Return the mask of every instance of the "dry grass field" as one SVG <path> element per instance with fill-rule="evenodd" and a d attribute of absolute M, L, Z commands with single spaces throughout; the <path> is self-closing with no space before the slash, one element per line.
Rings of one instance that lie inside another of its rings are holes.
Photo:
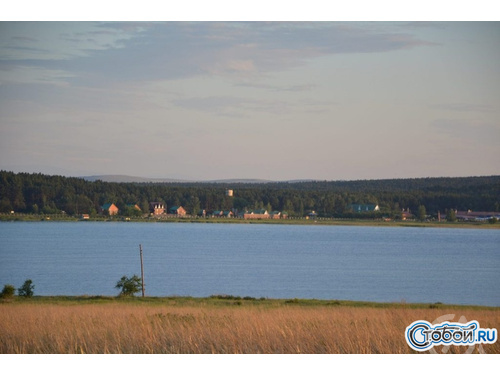
<path fill-rule="evenodd" d="M 0 353 L 295 353 L 414 353 L 407 344 L 404 337 L 405 328 L 414 321 L 422 319 L 432 322 L 444 314 L 455 314 L 457 320 L 463 315 L 469 320 L 477 320 L 482 328 L 500 328 L 500 309 L 470 307 L 420 306 L 401 304 L 383 305 L 369 304 L 365 306 L 319 303 L 305 304 L 286 301 L 218 301 L 214 303 L 207 299 L 194 299 L 184 300 L 180 298 L 139 303 L 136 298 L 130 301 L 112 299 L 101 301 L 73 301 L 47 300 L 15 301 L 0 303 Z M 482 345 L 485 353 L 500 353 L 500 341 L 492 345 Z M 451 346 L 449 353 L 463 353 L 468 348 Z"/>

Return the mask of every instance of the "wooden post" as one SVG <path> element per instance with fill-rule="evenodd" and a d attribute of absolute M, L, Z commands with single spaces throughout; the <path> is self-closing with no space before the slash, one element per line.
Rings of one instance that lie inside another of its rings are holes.
<path fill-rule="evenodd" d="M 142 246 L 141 244 L 139 245 L 140 249 L 140 253 L 141 271 L 141 279 L 142 293 L 142 297 L 145 297 L 145 292 L 144 275 L 143 258 Z"/>

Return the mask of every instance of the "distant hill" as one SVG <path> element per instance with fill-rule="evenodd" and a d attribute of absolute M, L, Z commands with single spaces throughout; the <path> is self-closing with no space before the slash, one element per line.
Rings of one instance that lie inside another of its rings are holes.
<path fill-rule="evenodd" d="M 99 180 L 104 182 L 125 183 L 151 183 L 149 182 L 158 183 L 168 183 L 189 182 L 185 180 L 176 179 L 160 178 L 148 178 L 132 176 L 124 175 L 95 175 L 93 176 L 86 176 L 80 177 L 85 180 L 93 182 Z"/>
<path fill-rule="evenodd" d="M 104 182 L 125 183 L 181 183 L 185 182 L 196 183 L 221 183 L 226 184 L 237 183 L 252 184 L 265 183 L 274 182 L 269 180 L 253 179 L 232 179 L 210 180 L 205 181 L 193 180 L 170 179 L 168 178 L 147 178 L 134 176 L 122 175 L 96 175 L 92 176 L 86 176 L 80 177 L 85 180 L 93 182 L 99 180 Z"/>
<path fill-rule="evenodd" d="M 199 181 L 196 182 L 205 183 L 212 183 L 231 184 L 235 183 L 242 184 L 262 184 L 275 182 L 270 180 L 254 179 L 222 179 L 220 180 Z"/>

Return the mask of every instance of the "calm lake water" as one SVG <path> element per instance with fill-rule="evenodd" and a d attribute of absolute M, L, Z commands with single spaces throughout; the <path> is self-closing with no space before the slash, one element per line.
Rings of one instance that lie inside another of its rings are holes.
<path fill-rule="evenodd" d="M 0 224 L 0 285 L 12 284 L 18 287 L 28 278 L 33 279 L 36 295 L 116 295 L 115 283 L 124 275 L 140 274 L 139 243 L 143 246 L 146 294 L 152 296 L 207 296 L 215 294 L 276 298 L 307 298 L 399 302 L 435 302 L 500 306 L 500 230 L 466 229 L 371 227 L 168 223 L 100 223 L 14 222 Z"/>

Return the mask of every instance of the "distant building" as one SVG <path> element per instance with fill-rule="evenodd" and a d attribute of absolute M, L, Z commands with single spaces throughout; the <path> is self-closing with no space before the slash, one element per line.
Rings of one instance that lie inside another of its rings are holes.
<path fill-rule="evenodd" d="M 267 210 L 263 209 L 258 210 L 247 211 L 243 214 L 243 218 L 246 219 L 268 219 L 271 217 L 270 216 Z"/>
<path fill-rule="evenodd" d="M 370 212 L 379 211 L 380 209 L 378 205 L 374 204 L 351 204 L 351 210 L 356 213 L 366 212 Z"/>
<path fill-rule="evenodd" d="M 314 211 L 312 211 L 308 213 L 307 212 L 306 217 L 308 219 L 313 219 L 317 218 L 318 214 Z"/>
<path fill-rule="evenodd" d="M 495 218 L 500 221 L 500 212 L 475 212 L 471 210 L 467 210 L 469 211 L 456 211 L 456 217 L 458 220 L 475 221 L 483 221 Z"/>
<path fill-rule="evenodd" d="M 215 217 L 219 217 L 223 216 L 223 211 L 221 210 L 213 210 L 212 212 L 212 216 Z"/>
<path fill-rule="evenodd" d="M 174 206 L 169 210 L 170 214 L 172 214 L 180 216 L 185 216 L 186 214 L 186 210 L 181 206 Z"/>
<path fill-rule="evenodd" d="M 409 208 L 405 210 L 405 209 L 402 210 L 401 219 L 404 220 L 409 220 L 414 218 L 414 215 L 411 213 Z"/>
<path fill-rule="evenodd" d="M 226 196 L 232 197 L 233 195 L 233 190 L 229 189 L 227 190 L 226 191 Z"/>
<path fill-rule="evenodd" d="M 234 216 L 234 215 L 232 211 L 231 210 L 227 210 L 223 212 L 223 216 L 229 218 L 235 217 Z"/>
<path fill-rule="evenodd" d="M 101 207 L 101 212 L 105 212 L 109 214 L 110 215 L 114 215 L 118 214 L 119 209 L 118 208 L 115 204 L 111 203 L 106 203 L 102 206 Z"/>
<path fill-rule="evenodd" d="M 161 215 L 165 213 L 165 206 L 163 203 L 159 202 L 151 202 L 149 203 L 150 213 L 155 216 Z"/>
<path fill-rule="evenodd" d="M 81 214 L 80 219 L 81 220 L 88 220 L 90 219 L 90 215 L 88 214 Z"/>
<path fill-rule="evenodd" d="M 280 219 L 281 217 L 281 212 L 277 211 L 272 211 L 270 214 L 270 218 L 273 219 Z"/>

